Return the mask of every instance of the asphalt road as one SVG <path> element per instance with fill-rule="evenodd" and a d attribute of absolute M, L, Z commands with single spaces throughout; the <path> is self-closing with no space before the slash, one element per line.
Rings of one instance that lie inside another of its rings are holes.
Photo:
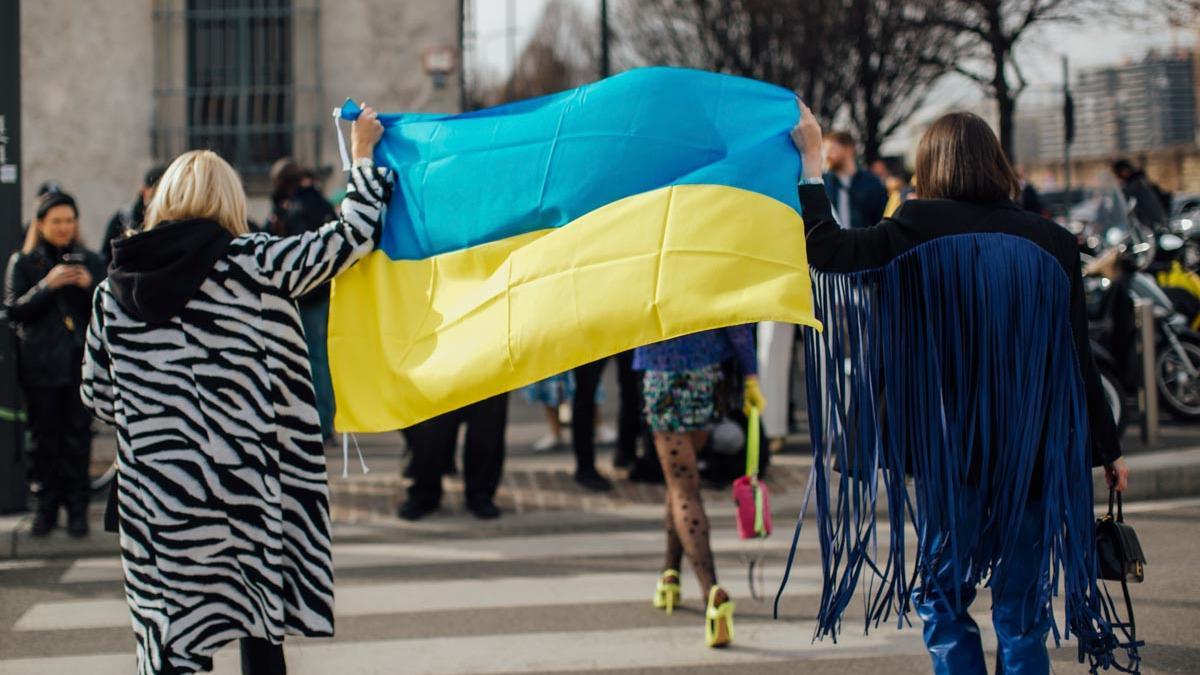
<path fill-rule="evenodd" d="M 727 516 L 716 517 L 718 568 L 738 602 L 737 640 L 731 650 L 704 649 L 700 593 L 685 571 L 684 606 L 671 617 L 651 609 L 649 599 L 661 561 L 662 533 L 650 519 L 611 520 L 601 527 L 547 534 L 491 533 L 472 523 L 443 515 L 422 528 L 342 526 L 335 529 L 338 599 L 336 640 L 288 640 L 289 671 L 294 674 L 603 672 L 608 673 L 899 673 L 928 673 L 918 629 L 884 629 L 863 638 L 852 615 L 840 644 L 810 643 L 817 557 L 807 536 L 784 607 L 787 621 L 771 621 L 769 605 L 750 598 L 745 573 L 748 556 L 763 552 L 767 562 L 766 587 L 773 592 L 789 538 L 782 531 L 762 548 L 737 543 Z M 19 560 L 0 563 L 0 675 L 133 673 L 133 644 L 115 555 L 76 559 Z M 1146 639 L 1143 673 L 1200 673 L 1200 546 L 1196 537 L 1200 500 L 1137 504 L 1127 517 L 1138 529 L 1150 559 L 1147 582 L 1134 590 L 1140 634 Z M 1056 673 L 1083 673 L 1070 643 L 1054 654 Z M 236 673 L 236 648 L 227 648 L 217 655 L 217 673 Z M 974 610 L 991 644 L 986 618 L 987 596 L 980 597 Z"/>

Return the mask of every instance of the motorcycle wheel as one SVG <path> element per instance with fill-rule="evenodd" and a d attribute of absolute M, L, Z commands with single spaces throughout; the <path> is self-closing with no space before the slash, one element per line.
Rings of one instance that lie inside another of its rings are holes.
<path fill-rule="evenodd" d="M 1125 397 L 1120 385 L 1120 380 L 1110 368 L 1098 364 L 1101 383 L 1106 402 L 1113 416 L 1118 438 L 1123 437 L 1128 420 L 1128 408 Z"/>
<path fill-rule="evenodd" d="M 1200 377 L 1190 377 L 1183 366 L 1180 355 L 1166 341 L 1159 345 L 1156 360 L 1156 377 L 1160 402 L 1164 408 L 1176 419 L 1184 421 L 1200 421 Z M 1178 336 L 1182 350 L 1193 368 L 1200 372 L 1200 334 L 1184 332 Z"/>

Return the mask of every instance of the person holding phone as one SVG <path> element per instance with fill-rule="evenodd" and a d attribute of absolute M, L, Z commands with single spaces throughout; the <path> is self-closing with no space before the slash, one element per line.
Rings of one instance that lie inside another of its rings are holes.
<path fill-rule="evenodd" d="M 87 507 L 90 497 L 88 474 L 91 449 L 90 415 L 78 397 L 86 328 L 90 320 L 91 294 L 104 273 L 102 259 L 79 243 L 78 211 L 74 199 L 65 193 L 52 193 L 39 203 L 34 222 L 27 232 L 23 248 L 11 256 L 7 267 L 4 302 L 17 336 L 18 370 L 33 440 L 32 465 L 34 480 L 40 484 L 31 534 L 43 537 L 57 526 L 59 507 L 66 507 L 68 533 L 79 538 L 88 533 Z"/>

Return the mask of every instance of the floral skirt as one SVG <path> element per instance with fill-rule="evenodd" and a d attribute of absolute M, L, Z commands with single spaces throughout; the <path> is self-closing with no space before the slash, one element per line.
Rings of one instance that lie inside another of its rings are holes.
<path fill-rule="evenodd" d="M 695 370 L 681 371 L 645 371 L 643 379 L 644 409 L 649 428 L 654 432 L 673 433 L 708 430 L 720 420 L 716 399 L 716 392 L 722 378 L 722 373 L 718 363 Z"/>

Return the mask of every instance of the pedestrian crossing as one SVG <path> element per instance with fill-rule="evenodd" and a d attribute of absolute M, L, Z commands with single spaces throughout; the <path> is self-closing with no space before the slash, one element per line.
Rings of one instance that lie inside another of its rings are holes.
<path fill-rule="evenodd" d="M 821 572 L 812 544 L 802 546 L 789 586 L 784 610 L 795 620 L 771 621 L 769 602 L 752 600 L 745 562 L 752 556 L 764 556 L 769 570 L 762 591 L 773 595 L 791 537 L 776 536 L 765 541 L 742 542 L 726 527 L 717 527 L 713 539 L 722 582 L 739 604 L 735 648 L 714 651 L 703 647 L 702 600 L 688 569 L 684 570 L 684 604 L 671 617 L 650 608 L 649 600 L 661 560 L 664 535 L 659 528 L 484 538 L 468 537 L 404 541 L 400 532 L 370 540 L 335 544 L 337 639 L 328 640 L 289 639 L 285 645 L 290 673 L 352 675 L 382 673 L 444 674 L 619 672 L 754 672 L 774 663 L 788 672 L 809 663 L 886 657 L 896 673 L 920 673 L 928 669 L 918 630 L 881 629 L 864 638 L 856 620 L 850 619 L 838 643 L 812 643 L 812 612 L 819 596 Z M 112 557 L 63 562 L 41 561 L 50 582 L 46 597 L 5 615 L 13 617 L 0 626 L 0 675 L 79 673 L 100 675 L 133 673 L 134 658 L 128 611 L 121 590 L 120 562 Z M 231 645 L 216 655 L 214 673 L 238 674 L 238 649 Z M 27 566 L 0 572 L 0 592 L 10 575 L 34 572 Z M 985 640 L 995 643 L 985 627 Z"/>
<path fill-rule="evenodd" d="M 636 556 L 662 553 L 664 545 L 663 534 L 660 530 L 632 530 L 601 533 L 564 533 L 560 534 L 390 543 L 339 543 L 334 546 L 334 562 L 336 570 L 349 570 L 376 567 L 397 567 L 423 565 L 433 563 L 522 561 L 559 557 L 584 558 L 594 556 Z M 119 557 L 83 559 L 74 562 L 61 578 L 62 583 L 121 581 L 123 576 Z M 748 554 L 761 553 L 780 554 L 790 549 L 790 538 L 778 536 L 764 540 L 740 540 L 734 531 L 714 533 L 712 539 L 714 550 L 726 553 Z M 806 539 L 799 546 L 805 550 L 815 550 L 817 543 Z M 880 530 L 879 538 L 886 537 L 887 529 L 884 525 Z"/>

